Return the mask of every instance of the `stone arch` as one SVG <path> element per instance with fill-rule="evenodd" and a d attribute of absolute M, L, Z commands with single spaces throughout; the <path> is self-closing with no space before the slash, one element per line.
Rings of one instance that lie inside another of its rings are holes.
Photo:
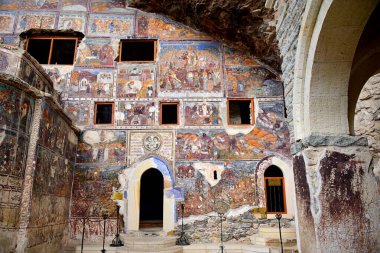
<path fill-rule="evenodd" d="M 128 169 L 130 169 L 129 176 L 127 191 L 128 195 L 128 200 L 127 207 L 128 205 L 127 224 L 127 231 L 134 231 L 139 230 L 140 210 L 140 180 L 143 173 L 148 170 L 152 168 L 159 170 L 163 176 L 164 180 L 164 190 L 163 213 L 163 231 L 168 232 L 174 230 L 175 220 L 176 219 L 175 212 L 175 198 L 171 194 L 167 194 L 174 186 L 174 178 L 172 172 L 169 167 L 167 163 L 160 159 L 156 157 L 150 157 L 135 164 Z"/>
<path fill-rule="evenodd" d="M 284 218 L 293 219 L 295 216 L 295 198 L 294 177 L 293 172 L 289 163 L 280 158 L 274 156 L 270 156 L 261 160 L 257 165 L 255 174 L 256 178 L 256 185 L 257 189 L 256 204 L 259 207 L 265 207 L 265 199 L 264 178 L 264 174 L 267 168 L 273 165 L 277 167 L 282 171 L 285 183 L 285 196 L 287 208 L 287 213 L 282 215 Z M 268 218 L 273 219 L 275 218 L 275 214 L 268 214 Z"/>
<path fill-rule="evenodd" d="M 349 80 L 353 59 L 358 42 L 368 18 L 377 4 L 378 0 L 361 1 L 357 0 L 318 0 L 316 1 L 308 1 L 301 28 L 295 66 L 295 78 L 293 96 L 295 139 L 301 139 L 313 133 L 336 134 L 349 134 L 348 113 L 348 94 Z"/>

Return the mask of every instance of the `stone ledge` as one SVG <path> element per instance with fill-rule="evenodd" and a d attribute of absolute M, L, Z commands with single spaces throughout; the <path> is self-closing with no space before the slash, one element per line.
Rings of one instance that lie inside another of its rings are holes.
<path fill-rule="evenodd" d="M 368 146 L 368 141 L 366 137 L 359 136 L 339 135 L 331 135 L 313 134 L 309 135 L 309 136 L 297 141 L 292 144 L 291 151 L 293 155 L 309 147 L 313 147 L 334 146 L 338 147 L 359 146 Z"/>

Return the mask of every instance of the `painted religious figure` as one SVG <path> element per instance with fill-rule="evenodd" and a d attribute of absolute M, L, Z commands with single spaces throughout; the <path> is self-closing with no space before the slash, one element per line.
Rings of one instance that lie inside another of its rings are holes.
<path fill-rule="evenodd" d="M 150 98 L 155 96 L 155 64 L 118 64 L 117 81 L 117 92 L 116 94 L 118 98 Z"/>
<path fill-rule="evenodd" d="M 75 69 L 72 73 L 71 77 L 71 81 L 69 87 L 69 97 L 81 97 L 104 98 L 108 98 L 113 96 L 113 70 L 105 70 L 83 69 Z"/>
<path fill-rule="evenodd" d="M 217 126 L 222 124 L 222 121 L 220 115 L 220 110 L 219 106 L 220 106 L 218 102 L 186 102 L 185 105 L 185 125 L 213 125 Z"/>
<path fill-rule="evenodd" d="M 81 42 L 78 48 L 77 53 L 76 66 L 99 66 L 114 67 L 114 60 L 117 55 L 117 49 L 118 45 L 113 45 L 110 39 L 105 38 L 99 39 L 101 38 L 87 38 Z"/>
<path fill-rule="evenodd" d="M 156 110 L 154 102 L 144 102 L 119 102 L 119 109 L 117 119 L 117 124 L 120 125 L 138 126 L 145 125 L 153 125 L 155 118 Z"/>

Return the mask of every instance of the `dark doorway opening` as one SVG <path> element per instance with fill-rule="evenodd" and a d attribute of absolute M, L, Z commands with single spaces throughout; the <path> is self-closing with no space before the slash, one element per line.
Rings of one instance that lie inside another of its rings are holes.
<path fill-rule="evenodd" d="M 284 183 L 284 179 L 282 171 L 276 166 L 272 165 L 266 169 L 264 175 L 265 187 L 266 197 L 266 201 L 267 213 L 286 213 L 285 190 Z"/>
<path fill-rule="evenodd" d="M 156 169 L 151 168 L 143 173 L 141 177 L 140 186 L 140 228 L 154 228 L 163 226 L 163 198 L 164 182 L 163 177 L 160 171 Z"/>

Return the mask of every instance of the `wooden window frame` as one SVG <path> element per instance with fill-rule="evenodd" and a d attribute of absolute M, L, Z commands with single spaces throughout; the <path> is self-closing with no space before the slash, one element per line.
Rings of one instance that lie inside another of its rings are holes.
<path fill-rule="evenodd" d="M 255 124 L 254 109 L 254 99 L 252 98 L 227 98 L 227 115 L 228 125 L 233 126 L 252 126 Z M 250 111 L 250 115 L 251 123 L 247 124 L 231 124 L 230 119 L 230 109 L 229 111 L 230 105 L 230 101 L 250 101 L 251 107 Z"/>
<path fill-rule="evenodd" d="M 48 60 L 48 63 L 43 65 L 52 65 L 50 62 L 51 60 L 52 55 L 53 47 L 54 40 L 75 40 L 75 48 L 73 58 L 73 64 L 56 64 L 58 65 L 65 65 L 69 66 L 74 65 L 76 57 L 78 44 L 78 38 L 76 37 L 68 37 L 56 36 L 58 37 L 52 36 L 45 36 L 47 37 L 41 36 L 37 36 L 35 37 L 31 37 L 27 38 L 26 45 L 26 50 L 28 53 L 29 42 L 30 40 L 37 39 L 42 39 L 51 40 L 50 43 L 50 48 Z"/>
<path fill-rule="evenodd" d="M 156 62 L 157 56 L 157 40 L 155 39 L 123 39 L 125 40 L 120 40 L 119 47 L 119 53 L 118 62 L 139 63 L 151 63 Z M 122 54 L 122 46 L 124 42 L 154 42 L 154 56 L 152 61 L 123 61 L 121 60 Z"/>
<path fill-rule="evenodd" d="M 167 126 L 178 126 L 180 124 L 179 111 L 179 102 L 160 102 L 160 119 L 159 121 L 160 125 Z M 163 110 L 162 109 L 163 105 L 176 105 L 177 107 L 177 123 L 175 124 L 163 124 L 162 121 L 162 114 Z"/>
<path fill-rule="evenodd" d="M 109 126 L 110 126 L 114 125 L 114 121 L 115 107 L 115 103 L 113 102 L 95 102 L 94 105 L 94 125 Z M 97 105 L 102 105 L 102 104 L 104 105 L 109 104 L 107 105 L 112 105 L 112 112 L 111 123 L 96 123 L 97 115 Z"/>
<path fill-rule="evenodd" d="M 267 214 L 287 214 L 287 208 L 286 197 L 285 182 L 285 178 L 283 177 L 264 177 L 264 181 L 265 197 L 265 204 L 266 208 L 268 211 L 267 202 L 268 198 L 267 187 L 267 179 L 280 179 L 281 181 L 282 188 L 283 192 L 282 191 L 284 206 L 284 212 L 269 212 L 267 211 Z"/>

